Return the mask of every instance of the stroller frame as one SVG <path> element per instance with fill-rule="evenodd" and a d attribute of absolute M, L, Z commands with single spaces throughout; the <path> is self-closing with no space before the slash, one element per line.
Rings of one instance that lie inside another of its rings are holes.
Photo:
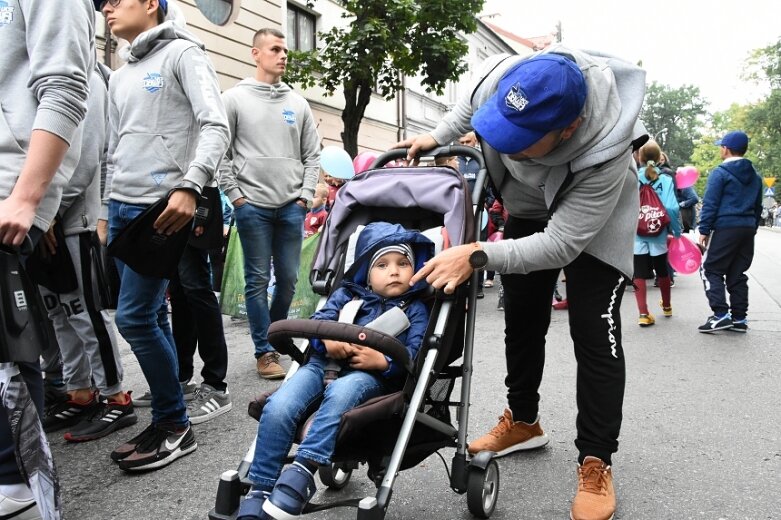
<path fill-rule="evenodd" d="M 391 357 L 405 367 L 417 362 L 418 378 L 408 402 L 404 408 L 402 423 L 391 455 L 374 496 L 322 504 L 309 503 L 303 514 L 343 506 L 357 507 L 357 520 L 384 520 L 392 496 L 394 483 L 402 468 L 404 456 L 417 422 L 449 438 L 456 450 L 451 463 L 450 486 L 456 493 L 467 494 L 468 509 L 478 518 L 489 518 L 496 506 L 499 488 L 499 472 L 494 452 L 481 452 L 470 459 L 467 450 L 467 438 L 479 272 L 473 271 L 467 293 L 465 317 L 464 344 L 462 355 L 460 402 L 444 402 L 446 407 L 457 406 L 458 428 L 422 412 L 429 388 L 439 374 L 436 368 L 447 324 L 458 298 L 438 290 L 435 305 L 439 306 L 436 322 L 429 325 L 420 353 L 424 360 L 410 361 L 405 348 L 394 338 L 356 325 L 337 324 L 349 332 L 342 334 L 330 327 L 298 325 L 308 330 L 294 336 L 289 329 L 301 330 L 292 322 L 307 322 L 311 320 L 284 320 L 271 325 L 268 339 L 283 340 L 293 337 L 316 337 L 354 342 L 357 333 L 362 335 L 363 343 Z M 209 514 L 209 520 L 234 520 L 241 498 L 251 484 L 247 477 L 256 446 L 254 441 L 237 469 L 224 472 L 221 476 L 214 508 Z M 474 236 L 463 234 L 462 241 L 479 240 L 484 191 L 487 176 L 482 154 L 472 147 L 449 146 L 430 151 L 425 157 L 466 156 L 479 162 L 480 169 L 472 198 L 477 204 L 474 214 Z M 323 263 L 321 255 L 329 246 L 322 236 L 310 278 L 314 292 L 326 296 L 336 279 L 332 264 Z M 320 469 L 320 477 L 329 488 L 339 489 L 347 484 L 353 469 L 358 466 L 355 462 L 339 462 Z M 406 148 L 385 153 L 376 159 L 371 169 L 376 169 L 394 160 L 408 157 Z M 274 341 L 281 352 L 289 355 L 299 364 L 306 360 L 304 353 L 297 348 L 284 348 L 289 341 Z M 464 283 L 456 291 L 465 290 Z"/>

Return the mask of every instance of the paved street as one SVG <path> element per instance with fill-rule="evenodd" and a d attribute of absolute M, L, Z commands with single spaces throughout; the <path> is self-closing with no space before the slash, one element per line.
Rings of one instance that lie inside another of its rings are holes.
<path fill-rule="evenodd" d="M 781 518 L 780 492 L 781 486 L 781 335 L 781 232 L 762 228 L 758 234 L 756 255 L 750 274 L 750 333 L 723 332 L 717 335 L 698 334 L 696 327 L 710 314 L 698 275 L 678 276 L 672 298 L 674 318 L 660 317 L 658 289 L 649 288 L 649 305 L 657 318 L 657 325 L 643 330 L 636 325 L 637 312 L 633 293 L 627 290 L 621 307 L 628 375 L 620 449 L 613 460 L 619 506 L 616 519 L 684 519 L 723 520 Z M 56 433 L 51 440 L 60 471 L 66 518 L 79 520 L 204 519 L 213 502 L 220 472 L 236 467 L 254 436 L 257 423 L 246 415 L 246 404 L 254 395 L 277 385 L 257 378 L 247 324 L 225 320 L 230 352 L 229 387 L 235 403 L 231 413 L 194 428 L 199 446 L 195 453 L 159 471 L 141 475 L 125 475 L 108 459 L 110 450 L 148 425 L 149 409 L 138 409 L 139 424 L 100 441 L 69 446 Z M 501 482 L 498 506 L 492 519 L 566 519 L 575 487 L 575 364 L 568 332 L 566 311 L 553 311 L 541 403 L 542 425 L 552 439 L 545 449 L 500 459 Z M 504 405 L 503 315 L 496 310 L 496 289 L 487 289 L 478 311 L 476 359 L 469 436 L 475 438 L 493 426 Z M 450 491 L 442 462 L 435 455 L 399 476 L 387 519 L 469 519 L 465 498 Z M 139 395 L 147 389 L 135 358 L 123 342 L 126 386 Z M 351 483 L 340 493 L 346 496 L 368 496 L 375 491 L 362 469 L 355 472 Z M 316 519 L 338 519 L 355 517 L 345 509 L 310 516 Z M 449 463 L 453 450 L 442 453 Z"/>

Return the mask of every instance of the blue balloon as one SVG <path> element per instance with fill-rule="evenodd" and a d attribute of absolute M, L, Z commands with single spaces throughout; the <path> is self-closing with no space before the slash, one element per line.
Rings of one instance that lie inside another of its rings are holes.
<path fill-rule="evenodd" d="M 345 150 L 336 146 L 327 146 L 322 149 L 320 157 L 320 163 L 323 170 L 329 175 L 336 178 L 345 179 L 351 179 L 355 174 L 353 163 L 351 158 Z"/>

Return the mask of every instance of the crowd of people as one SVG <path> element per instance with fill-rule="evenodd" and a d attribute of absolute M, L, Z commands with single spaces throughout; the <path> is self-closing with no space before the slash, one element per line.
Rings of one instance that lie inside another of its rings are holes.
<path fill-rule="evenodd" d="M 256 73 L 222 93 L 202 41 L 167 16 L 168 0 L 76 0 L 69 9 L 52 10 L 41 0 L 9 0 L 11 16 L 3 18 L 0 146 L 0 239 L 5 255 L 15 255 L 41 289 L 27 300 L 40 299 L 51 321 L 54 343 L 39 346 L 44 365 L 8 356 L 9 378 L 27 389 L 46 433 L 62 432 L 68 442 L 85 442 L 111 435 L 138 422 L 135 405 L 151 408 L 151 422 L 136 436 L 120 441 L 108 457 L 126 472 L 157 470 L 198 449 L 194 427 L 233 409 L 227 381 L 228 352 L 214 279 L 228 219 L 235 223 L 244 253 L 245 299 L 257 373 L 262 379 L 285 379 L 286 371 L 268 334 L 270 324 L 287 317 L 295 291 L 303 239 L 321 231 L 342 180 L 322 174 L 319 161 L 321 141 L 309 103 L 282 80 L 289 53 L 284 33 L 267 27 L 254 33 L 251 51 Z M 487 272 L 480 289 L 500 285 L 499 309 L 505 311 L 506 405 L 495 428 L 468 444 L 471 455 L 487 450 L 502 456 L 547 445 L 539 405 L 547 336 L 562 270 L 566 278 L 566 304 L 577 363 L 577 490 L 570 513 L 573 520 L 610 519 L 617 508 L 611 467 L 621 428 L 625 378 L 620 312 L 624 289 L 634 287 L 641 327 L 656 323 L 647 303 L 648 279 L 660 288 L 662 316 L 672 317 L 673 273 L 667 258 L 667 238 L 697 229 L 705 255 L 701 270 L 712 314 L 699 332 L 747 331 L 748 291 L 745 272 L 752 263 L 754 236 L 761 221 L 761 179 L 745 155 L 750 139 L 741 131 L 730 132 L 718 142 L 724 162 L 710 174 L 698 220 L 694 189 L 678 189 L 666 157 L 638 120 L 646 79 L 642 69 L 617 59 L 555 45 L 531 57 L 492 56 L 476 75 L 475 86 L 432 132 L 400 142 L 412 161 L 419 152 L 454 142 L 481 148 L 489 173 L 486 228 L 480 241 L 445 249 L 434 257 L 432 244 L 420 234 L 389 223 L 372 223 L 359 236 L 355 262 L 314 320 L 337 320 L 354 299 L 363 303 L 352 321 L 366 324 L 390 306 L 402 306 L 410 325 L 398 336 L 414 359 L 426 327 L 428 309 L 415 299 L 427 283 L 450 294 L 476 270 Z M 339 418 L 346 409 L 399 387 L 404 378 L 391 359 L 357 344 L 312 340 L 313 355 L 270 399 L 263 413 L 250 477 L 254 485 L 240 508 L 238 519 L 297 517 L 314 493 L 314 471 L 332 455 Z M 17 410 L 4 401 L 0 416 L 0 518 L 34 518 L 59 509 L 57 485 L 43 486 L 26 471 L 10 426 Z M 104 248 L 153 214 L 150 242 L 180 244 L 170 278 L 140 273 L 130 258 L 102 260 Z M 94 22 L 95 9 L 103 12 L 113 35 L 129 42 L 120 55 L 126 63 L 114 72 L 95 61 Z M 130 346 L 150 388 L 136 397 L 125 387 L 115 328 Z M 296 424 L 309 404 L 320 397 L 324 404 L 291 466 L 282 470 Z M 474 189 L 477 164 L 463 158 L 450 163 Z M 194 380 L 193 360 L 196 350 L 203 361 L 200 383 Z M 113 264 L 118 284 L 113 296 L 106 280 Z M 326 378 L 330 363 L 339 366 L 338 377 Z M 276 289 L 267 297 L 272 270 Z"/>

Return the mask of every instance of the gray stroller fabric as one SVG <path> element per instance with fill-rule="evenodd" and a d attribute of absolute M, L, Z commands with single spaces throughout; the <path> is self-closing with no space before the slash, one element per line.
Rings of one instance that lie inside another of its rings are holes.
<path fill-rule="evenodd" d="M 337 271 L 339 262 L 338 247 L 345 242 L 358 226 L 370 222 L 368 215 L 356 218 L 356 209 L 365 207 L 400 208 L 419 208 L 443 215 L 444 222 L 451 245 L 459 245 L 465 243 L 469 208 L 468 190 L 460 174 L 449 167 L 411 168 L 404 167 L 368 170 L 346 183 L 339 191 L 322 235 L 312 269 L 321 273 Z"/>

